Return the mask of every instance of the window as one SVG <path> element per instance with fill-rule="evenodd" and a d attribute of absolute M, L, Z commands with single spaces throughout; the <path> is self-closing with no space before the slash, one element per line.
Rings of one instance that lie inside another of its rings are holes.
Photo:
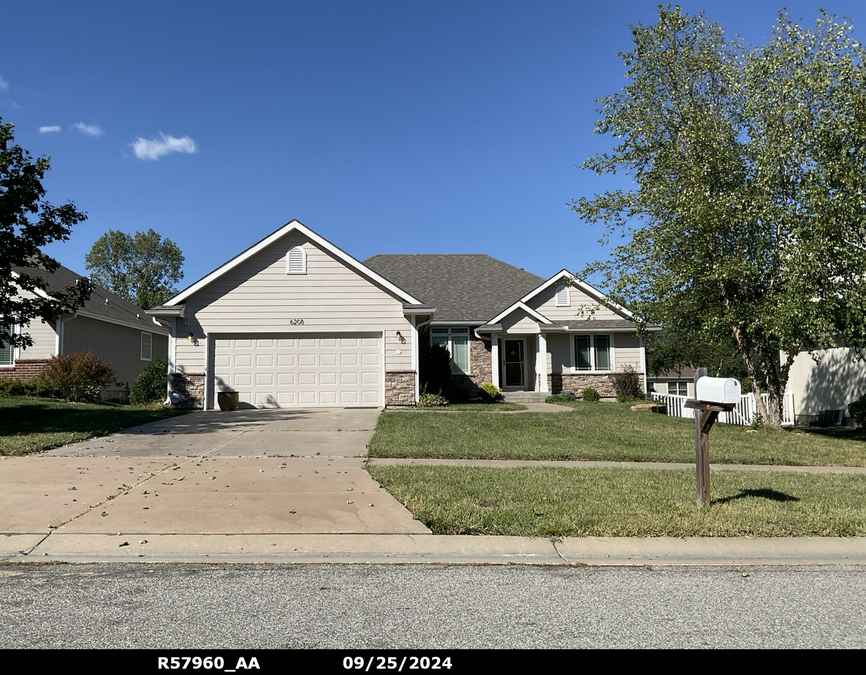
<path fill-rule="evenodd" d="M 451 372 L 454 374 L 467 374 L 470 372 L 469 355 L 469 328 L 431 328 L 431 345 L 440 344 L 447 348 L 451 356 Z"/>
<path fill-rule="evenodd" d="M 688 384 L 685 380 L 680 382 L 668 382 L 668 394 L 675 395 L 684 396 L 688 396 Z"/>
<path fill-rule="evenodd" d="M 0 366 L 9 366 L 14 365 L 14 348 L 9 342 L 13 332 L 12 327 L 4 324 L 0 324 L 0 335 L 2 335 L 4 346 L 0 347 Z"/>
<path fill-rule="evenodd" d="M 307 270 L 306 251 L 300 246 L 296 246 L 288 251 L 287 258 L 287 274 L 306 274 Z"/>
<path fill-rule="evenodd" d="M 570 289 L 566 286 L 561 285 L 556 288 L 556 307 L 571 307 L 570 298 Z"/>
<path fill-rule="evenodd" d="M 145 332 L 141 332 L 141 351 L 140 356 L 141 360 L 148 361 L 152 361 L 152 334 Z"/>
<path fill-rule="evenodd" d="M 575 369 L 579 371 L 612 371 L 612 358 L 611 337 L 606 335 L 579 335 L 574 337 L 575 343 Z"/>

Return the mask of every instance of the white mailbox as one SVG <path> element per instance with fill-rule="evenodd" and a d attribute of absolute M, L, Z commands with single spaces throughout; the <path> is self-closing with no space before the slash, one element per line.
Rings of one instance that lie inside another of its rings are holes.
<path fill-rule="evenodd" d="M 722 404 L 734 404 L 739 403 L 741 396 L 741 386 L 739 381 L 733 378 L 700 377 L 696 384 L 696 399 L 700 402 Z"/>

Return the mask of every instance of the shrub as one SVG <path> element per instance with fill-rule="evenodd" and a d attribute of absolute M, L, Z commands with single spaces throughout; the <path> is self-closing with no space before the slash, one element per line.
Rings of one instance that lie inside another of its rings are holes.
<path fill-rule="evenodd" d="M 764 422 L 763 417 L 760 412 L 754 412 L 750 425 L 750 429 L 757 430 L 764 428 Z"/>
<path fill-rule="evenodd" d="M 53 389 L 47 384 L 41 376 L 37 375 L 26 380 L 0 379 L 0 396 L 7 397 L 27 396 L 38 397 L 51 397 L 54 393 Z"/>
<path fill-rule="evenodd" d="M 435 344 L 422 354 L 420 365 L 420 377 L 421 383 L 425 390 L 440 392 L 448 385 L 451 374 L 451 354 L 445 346 L 439 344 Z"/>
<path fill-rule="evenodd" d="M 155 402 L 161 402 L 165 399 L 167 390 L 167 371 L 168 365 L 167 358 L 147 365 L 134 383 L 130 393 L 130 403 L 139 404 Z"/>
<path fill-rule="evenodd" d="M 851 417 L 859 426 L 866 426 L 866 394 L 856 401 L 849 403 L 848 410 Z"/>
<path fill-rule="evenodd" d="M 575 401 L 576 399 L 575 395 L 569 391 L 568 393 L 562 392 L 562 393 L 550 395 L 545 400 L 546 403 L 567 403 Z"/>
<path fill-rule="evenodd" d="M 115 373 L 113 366 L 101 360 L 90 352 L 80 352 L 67 355 L 55 356 L 50 359 L 41 375 L 42 380 L 51 388 L 57 391 L 65 399 L 75 402 L 88 402 L 97 400 L 101 389 L 111 382 Z"/>
<path fill-rule="evenodd" d="M 600 399 L 600 394 L 596 389 L 591 387 L 586 387 L 582 392 L 581 397 L 583 401 L 594 402 L 598 402 Z"/>
<path fill-rule="evenodd" d="M 627 401 L 631 398 L 638 399 L 643 399 L 643 392 L 640 383 L 639 375 L 631 365 L 626 365 L 622 370 L 609 376 L 613 382 L 615 393 L 618 401 L 622 402 Z"/>
<path fill-rule="evenodd" d="M 425 393 L 420 394 L 417 406 L 420 407 L 440 407 L 447 406 L 449 403 L 448 399 L 438 394 Z"/>
<path fill-rule="evenodd" d="M 501 396 L 499 388 L 495 385 L 489 382 L 484 382 L 480 387 L 481 395 L 482 399 L 493 401 L 498 400 Z"/>

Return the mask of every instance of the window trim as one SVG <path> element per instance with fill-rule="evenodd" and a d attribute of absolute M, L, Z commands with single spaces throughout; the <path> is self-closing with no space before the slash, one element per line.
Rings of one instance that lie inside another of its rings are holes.
<path fill-rule="evenodd" d="M 140 360 L 151 362 L 153 355 L 152 334 L 146 331 L 141 331 L 140 354 Z M 147 342 L 148 355 L 145 358 L 145 343 Z M 145 340 L 145 336 L 147 336 L 147 341 Z"/>
<path fill-rule="evenodd" d="M 471 328 L 463 326 L 435 326 L 431 328 L 429 335 L 430 346 L 432 347 L 434 343 L 434 333 L 438 338 L 447 337 L 447 342 L 446 346 L 451 356 L 451 375 L 471 375 L 472 366 L 471 349 Z M 467 370 L 462 370 L 456 364 L 454 358 L 453 337 L 466 337 L 466 350 Z"/>
<path fill-rule="evenodd" d="M 286 256 L 286 275 L 303 275 L 307 274 L 307 254 L 302 245 L 296 245 L 288 250 Z M 292 269 L 292 255 L 295 251 L 300 253 L 300 269 Z"/>
<path fill-rule="evenodd" d="M 613 334 L 575 334 L 572 339 L 571 353 L 572 363 L 572 372 L 579 374 L 588 374 L 600 373 L 609 374 L 615 372 L 616 367 L 615 360 L 615 347 Z M 589 347 L 590 355 L 590 369 L 579 369 L 578 364 L 578 338 L 588 338 L 590 343 Z M 598 369 L 597 364 L 597 353 L 596 338 L 607 338 L 608 342 L 609 369 Z"/>

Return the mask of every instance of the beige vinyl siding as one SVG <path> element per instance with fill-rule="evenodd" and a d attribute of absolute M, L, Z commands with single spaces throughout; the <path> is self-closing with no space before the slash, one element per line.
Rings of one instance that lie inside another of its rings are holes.
<path fill-rule="evenodd" d="M 641 353 L 640 338 L 636 335 L 617 333 L 612 335 L 615 354 L 615 363 L 617 371 L 621 371 L 624 367 L 629 365 L 633 367 L 636 372 L 643 373 L 643 367 L 641 361 Z"/>
<path fill-rule="evenodd" d="M 18 351 L 18 358 L 23 359 L 30 359 L 49 358 L 55 355 L 56 351 L 56 333 L 54 329 L 51 325 L 40 319 L 34 319 L 29 326 L 21 326 L 19 332 L 29 334 L 33 341 L 33 345 L 25 349 L 23 348 Z M 37 297 L 31 291 L 19 291 L 21 296 L 29 299 Z"/>
<path fill-rule="evenodd" d="M 524 311 L 517 309 L 507 316 L 500 322 L 504 333 L 512 334 L 539 333 L 538 321 L 530 316 Z"/>
<path fill-rule="evenodd" d="M 854 361 L 852 349 L 846 348 L 834 348 L 817 352 L 818 360 L 814 360 L 811 352 L 803 352 L 796 356 L 790 370 L 787 391 L 793 393 L 795 415 L 813 416 L 824 410 L 847 409 L 848 404 L 866 394 L 866 360 Z M 781 354 L 783 359 L 787 358 L 785 354 Z"/>
<path fill-rule="evenodd" d="M 576 287 L 570 287 L 570 298 L 571 302 L 569 307 L 556 307 L 556 290 L 561 284 L 557 283 L 550 286 L 529 300 L 526 304 L 540 313 L 555 323 L 559 321 L 572 321 L 591 317 L 597 319 L 622 319 L 623 317 L 591 298 Z"/>
<path fill-rule="evenodd" d="M 144 361 L 140 359 L 141 336 L 142 331 L 132 328 L 80 316 L 66 321 L 63 328 L 64 342 L 62 350 L 64 354 L 91 351 L 99 358 L 112 364 L 116 371 L 116 381 L 127 383 L 131 386 L 147 364 L 166 358 L 167 352 L 167 335 L 152 334 L 152 361 Z"/>
<path fill-rule="evenodd" d="M 573 334 L 547 334 L 547 348 L 549 356 L 548 371 L 553 374 L 572 373 L 571 365 L 572 357 L 570 351 L 573 340 Z"/>
<path fill-rule="evenodd" d="M 29 347 L 19 349 L 18 358 L 23 359 L 34 359 L 49 358 L 55 355 L 56 345 L 56 333 L 53 327 L 40 319 L 36 319 L 28 326 L 21 328 L 21 332 L 29 335 L 33 341 L 33 345 Z"/>
<path fill-rule="evenodd" d="M 204 372 L 207 352 L 205 333 L 288 334 L 292 333 L 321 334 L 329 332 L 385 331 L 385 363 L 387 371 L 412 370 L 412 327 L 402 310 L 402 302 L 358 274 L 299 234 L 292 234 L 276 242 L 220 277 L 186 300 L 186 318 L 177 320 L 177 369 L 189 372 Z M 286 274 L 287 251 L 297 245 L 302 245 L 307 255 L 307 274 Z M 197 346 L 188 341 L 190 331 L 200 341 Z M 401 343 L 395 334 L 399 331 L 407 342 Z M 290 325 L 294 321 L 303 320 L 303 325 Z"/>

